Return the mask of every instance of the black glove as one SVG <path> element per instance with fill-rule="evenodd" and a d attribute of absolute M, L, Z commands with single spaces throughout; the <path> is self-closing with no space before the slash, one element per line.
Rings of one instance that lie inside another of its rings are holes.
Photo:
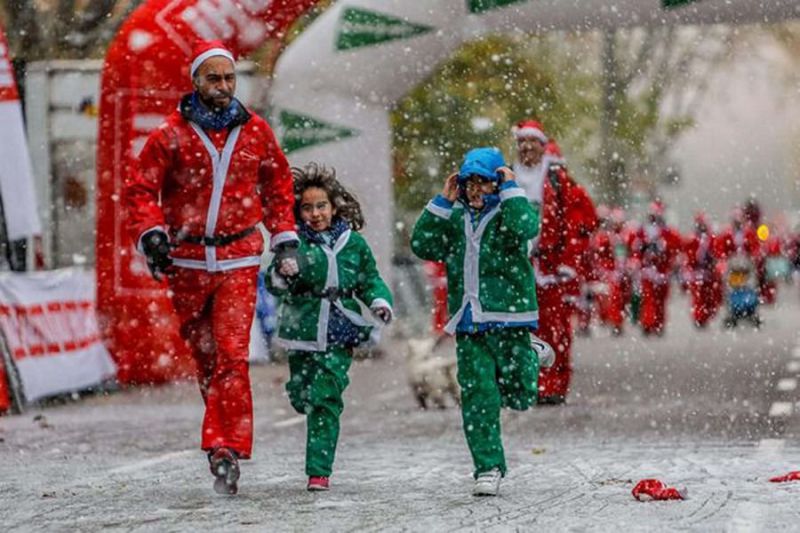
<path fill-rule="evenodd" d="M 147 265 L 154 279 L 161 282 L 162 275 L 167 274 L 167 270 L 173 263 L 173 259 L 168 255 L 172 247 L 169 242 L 167 234 L 161 230 L 156 229 L 149 231 L 142 236 L 141 241 L 143 251 L 146 257 Z"/>
<path fill-rule="evenodd" d="M 275 262 L 278 274 L 288 278 L 296 277 L 299 273 L 298 249 L 299 243 L 296 241 L 288 241 L 276 245 L 274 249 L 275 257 Z"/>

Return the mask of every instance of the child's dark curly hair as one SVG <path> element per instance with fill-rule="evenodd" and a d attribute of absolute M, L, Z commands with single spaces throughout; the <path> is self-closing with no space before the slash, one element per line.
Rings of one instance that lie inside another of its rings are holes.
<path fill-rule="evenodd" d="M 356 198 L 336 179 L 335 169 L 312 162 L 301 168 L 295 167 L 291 168 L 294 180 L 295 213 L 296 219 L 300 221 L 300 206 L 303 193 L 308 189 L 313 187 L 322 189 L 327 193 L 329 200 L 336 211 L 336 216 L 345 220 L 353 230 L 358 231 L 364 227 L 365 223 L 360 205 Z"/>

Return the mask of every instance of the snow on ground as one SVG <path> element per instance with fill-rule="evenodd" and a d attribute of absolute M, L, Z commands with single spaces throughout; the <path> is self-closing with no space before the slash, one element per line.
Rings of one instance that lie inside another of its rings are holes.
<path fill-rule="evenodd" d="M 527 413 L 504 413 L 504 428 L 509 470 L 498 498 L 472 498 L 469 458 L 456 410 L 420 412 L 408 391 L 400 347 L 382 359 L 353 365 L 331 493 L 307 494 L 303 472 L 304 420 L 291 411 L 281 388 L 287 369 L 277 364 L 253 368 L 257 429 L 254 460 L 244 463 L 240 494 L 233 498 L 214 495 L 204 455 L 195 449 L 203 410 L 194 384 L 135 390 L 0 419 L 0 522 L 4 531 L 57 530 L 194 531 L 198 529 L 240 531 L 435 531 L 468 530 L 606 531 L 611 530 L 792 531 L 800 521 L 800 483 L 771 484 L 767 478 L 800 468 L 800 424 L 795 409 L 789 416 L 769 417 L 774 403 L 799 401 L 796 391 L 778 390 L 798 342 L 796 328 L 800 311 L 793 288 L 779 309 L 765 310 L 765 330 L 722 333 L 716 325 L 710 331 L 695 333 L 684 316 L 688 303 L 679 296 L 672 306 L 672 322 L 666 338 L 645 341 L 631 330 L 623 339 L 613 339 L 601 331 L 591 340 L 579 339 L 573 397 L 566 407 L 541 407 Z M 638 503 L 629 494 L 636 480 L 655 476 L 670 484 L 688 487 L 688 501 Z"/>

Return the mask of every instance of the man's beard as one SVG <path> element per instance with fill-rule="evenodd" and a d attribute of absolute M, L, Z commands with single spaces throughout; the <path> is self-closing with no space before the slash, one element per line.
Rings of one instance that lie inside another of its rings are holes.
<path fill-rule="evenodd" d="M 229 105 L 233 97 L 232 93 L 220 90 L 213 89 L 209 91 L 209 92 L 203 100 L 203 103 L 208 107 L 214 111 L 217 112 L 222 110 Z M 218 105 L 216 102 L 217 98 L 228 98 L 228 103 L 223 106 Z"/>
<path fill-rule="evenodd" d="M 528 153 L 524 152 L 520 154 L 520 162 L 524 165 L 530 167 L 535 167 L 541 162 L 542 156 L 538 156 L 534 153 L 526 152 Z"/>

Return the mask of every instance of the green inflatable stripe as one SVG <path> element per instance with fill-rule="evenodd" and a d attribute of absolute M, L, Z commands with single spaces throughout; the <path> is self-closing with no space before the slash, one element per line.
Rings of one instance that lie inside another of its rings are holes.
<path fill-rule="evenodd" d="M 281 146 L 286 154 L 320 144 L 338 141 L 350 137 L 357 136 L 360 131 L 324 122 L 306 115 L 284 110 L 280 112 L 279 117 L 283 131 Z"/>
<path fill-rule="evenodd" d="M 501 7 L 516 3 L 519 3 L 528 0 L 467 0 L 468 9 L 470 13 L 482 13 Z"/>
<path fill-rule="evenodd" d="M 376 12 L 355 8 L 346 8 L 343 12 L 339 25 L 336 42 L 336 49 L 340 51 L 374 45 L 399 39 L 404 39 L 430 32 L 433 28 L 426 25 L 411 23 L 399 18 Z"/>

